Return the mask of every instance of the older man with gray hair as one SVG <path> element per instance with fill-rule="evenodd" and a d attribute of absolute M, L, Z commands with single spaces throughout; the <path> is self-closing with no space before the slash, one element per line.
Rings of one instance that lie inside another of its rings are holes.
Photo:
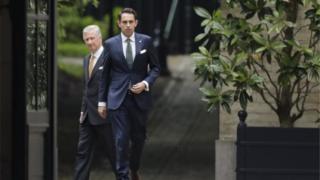
<path fill-rule="evenodd" d="M 112 128 L 108 118 L 102 118 L 98 113 L 97 109 L 99 84 L 101 74 L 103 70 L 103 65 L 105 62 L 107 54 L 102 45 L 102 38 L 100 28 L 96 25 L 88 25 L 83 30 L 83 40 L 90 52 L 83 60 L 83 68 L 84 74 L 83 78 L 84 82 L 83 89 L 82 103 L 79 121 L 79 138 L 76 159 L 74 179 L 77 180 L 89 180 L 90 168 L 93 156 L 93 152 L 96 141 L 99 138 L 103 140 L 104 146 L 106 149 L 107 156 L 111 164 L 113 172 L 115 171 L 115 156 L 114 141 L 112 133 Z"/>

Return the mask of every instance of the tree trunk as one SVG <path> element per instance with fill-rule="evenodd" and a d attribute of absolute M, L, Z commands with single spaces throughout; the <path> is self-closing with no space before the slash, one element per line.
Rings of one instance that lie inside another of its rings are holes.
<path fill-rule="evenodd" d="M 277 114 L 279 119 L 280 125 L 280 127 L 285 127 L 289 128 L 293 127 L 294 123 L 294 121 L 291 116 L 292 104 L 292 99 L 293 93 L 290 92 L 291 86 L 291 84 L 282 87 L 280 97 L 280 101 L 278 105 Z M 288 4 L 287 10 L 286 13 L 287 17 L 286 19 L 294 23 L 297 21 L 298 9 L 299 3 L 298 5 L 298 0 L 290 0 Z M 294 36 L 294 28 L 287 28 L 285 31 L 285 37 L 284 39 L 288 40 L 292 40 Z M 284 51 L 287 55 L 289 58 L 291 55 L 292 47 L 288 46 L 290 47 L 285 48 Z"/>
<path fill-rule="evenodd" d="M 294 123 L 292 122 L 291 118 L 286 118 L 284 119 L 280 119 L 280 127 L 289 128 L 293 128 L 294 127 Z"/>
<path fill-rule="evenodd" d="M 294 121 L 293 121 L 291 116 L 290 115 L 290 109 L 287 107 L 279 107 L 279 108 L 278 112 L 277 112 L 280 124 L 280 128 L 281 127 L 289 128 L 294 127 Z"/>
<path fill-rule="evenodd" d="M 293 121 L 291 116 L 292 104 L 292 98 L 293 94 L 291 93 L 290 92 L 290 86 L 285 86 L 287 87 L 283 87 L 281 92 L 280 101 L 278 105 L 277 113 L 281 127 L 293 127 L 294 121 Z"/>

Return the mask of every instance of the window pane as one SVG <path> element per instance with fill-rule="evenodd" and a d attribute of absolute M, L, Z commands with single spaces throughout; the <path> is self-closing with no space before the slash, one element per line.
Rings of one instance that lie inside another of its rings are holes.
<path fill-rule="evenodd" d="M 48 12 L 48 1 L 46 0 L 39 0 L 39 2 L 38 6 L 39 4 L 38 8 L 39 6 L 38 13 L 41 14 L 46 14 L 47 16 Z"/>
<path fill-rule="evenodd" d="M 46 109 L 48 100 L 48 55 L 47 30 L 48 32 L 47 25 L 47 21 L 32 21 L 28 23 L 27 36 L 27 51 L 26 74 L 27 80 L 26 78 L 27 100 L 27 110 L 33 110 Z"/>
<path fill-rule="evenodd" d="M 39 26 L 38 37 L 38 41 L 37 50 L 38 56 L 37 77 L 37 95 L 38 103 L 37 101 L 38 109 L 42 109 L 47 107 L 48 93 L 48 46 L 47 39 L 48 41 L 47 34 L 47 22 L 45 21 L 39 21 L 38 28 Z"/>
<path fill-rule="evenodd" d="M 36 26 L 35 22 L 33 22 L 27 24 L 27 52 L 26 71 L 26 90 L 27 96 L 26 94 L 27 102 L 27 109 L 29 110 L 36 109 L 36 78 L 35 74 L 36 64 Z"/>
<path fill-rule="evenodd" d="M 35 13 L 36 7 L 35 0 L 28 0 L 27 7 L 28 13 Z"/>

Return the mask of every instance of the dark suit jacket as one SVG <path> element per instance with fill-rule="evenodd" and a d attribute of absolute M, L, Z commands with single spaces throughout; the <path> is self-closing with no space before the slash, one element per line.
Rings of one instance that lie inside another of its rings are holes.
<path fill-rule="evenodd" d="M 129 84 L 135 84 L 144 80 L 149 83 L 149 90 L 160 73 L 160 66 L 157 57 L 155 56 L 153 47 L 152 40 L 149 36 L 137 33 L 135 33 L 136 54 L 131 70 L 129 67 L 124 56 L 122 44 L 121 35 L 118 35 L 106 40 L 104 45 L 106 50 L 108 53 L 108 57 L 105 63 L 104 70 L 101 81 L 99 93 L 99 102 L 107 102 L 108 109 L 114 110 L 118 108 L 122 103 L 128 91 Z M 139 108 L 143 110 L 148 110 L 151 106 L 151 96 L 150 91 L 144 91 L 138 95 L 134 95 L 134 98 Z"/>
<path fill-rule="evenodd" d="M 106 119 L 102 119 L 99 115 L 97 109 L 98 104 L 99 84 L 103 70 L 103 66 L 105 63 L 107 52 L 108 51 L 104 50 L 97 61 L 93 70 L 90 79 L 88 70 L 90 55 L 86 56 L 83 61 L 84 77 L 84 84 L 81 110 L 84 114 L 83 118 L 85 118 L 89 119 L 90 124 L 94 125 L 98 125 L 107 123 L 108 122 Z"/>

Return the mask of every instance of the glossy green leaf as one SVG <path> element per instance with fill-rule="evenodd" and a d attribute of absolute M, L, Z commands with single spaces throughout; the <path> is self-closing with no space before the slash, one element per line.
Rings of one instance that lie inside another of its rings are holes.
<path fill-rule="evenodd" d="M 205 9 L 200 7 L 195 7 L 194 9 L 197 15 L 204 18 L 210 19 L 211 17 L 210 13 Z"/>

